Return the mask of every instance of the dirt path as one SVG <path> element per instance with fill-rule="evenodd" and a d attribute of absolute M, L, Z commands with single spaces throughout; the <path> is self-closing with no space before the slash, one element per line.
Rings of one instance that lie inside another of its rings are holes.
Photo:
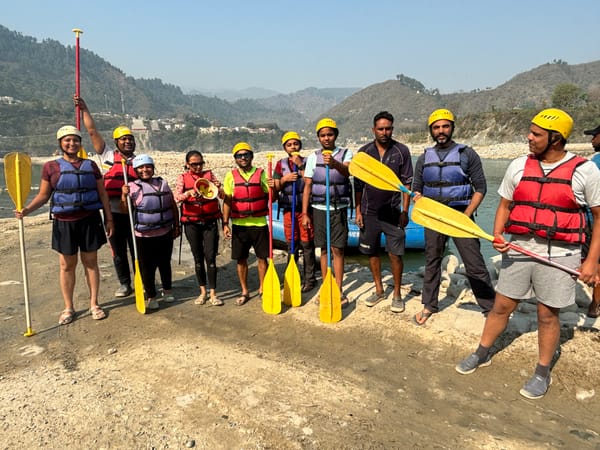
<path fill-rule="evenodd" d="M 393 315 L 386 306 L 369 309 L 355 302 L 337 325 L 320 324 L 316 307 L 310 303 L 273 317 L 263 313 L 257 297 L 241 308 L 232 303 L 238 292 L 235 268 L 224 254 L 220 276 L 225 307 L 195 306 L 193 300 L 197 294 L 190 264 L 174 265 L 175 291 L 180 301 L 142 317 L 135 310 L 133 296 L 122 301 L 103 297 L 109 318 L 96 323 L 85 311 L 83 277 L 77 280 L 79 318 L 67 327 L 54 326 L 61 308 L 55 254 L 48 249 L 49 225 L 28 226 L 28 255 L 31 306 L 36 336 L 24 338 L 25 325 L 22 286 L 11 281 L 21 279 L 17 235 L 10 226 L 2 227 L 0 255 L 0 345 L 0 448 L 242 448 L 310 449 L 333 448 L 470 448 L 502 449 L 543 448 L 600 448 L 600 401 L 595 393 L 600 380 L 598 333 L 565 330 L 561 354 L 554 370 L 554 384 L 545 399 L 530 402 L 517 394 L 535 362 L 535 332 L 524 335 L 507 334 L 491 366 L 469 376 L 459 376 L 452 367 L 475 346 L 478 337 L 434 325 L 419 329 L 410 324 L 409 313 Z M 100 253 L 103 289 L 112 293 L 117 286 L 107 248 Z M 418 309 L 418 297 L 411 298 L 406 310 Z M 285 262 L 280 260 L 277 268 L 283 273 Z"/>

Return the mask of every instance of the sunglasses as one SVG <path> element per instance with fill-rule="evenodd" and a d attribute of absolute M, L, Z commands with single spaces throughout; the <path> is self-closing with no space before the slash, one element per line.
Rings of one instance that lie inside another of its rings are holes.
<path fill-rule="evenodd" d="M 250 159 L 253 157 L 253 153 L 251 152 L 247 152 L 249 153 L 238 153 L 233 157 L 236 159 Z"/>
<path fill-rule="evenodd" d="M 189 163 L 189 166 L 192 167 L 201 167 L 205 165 L 205 163 L 203 162 L 198 162 L 194 163 Z"/>

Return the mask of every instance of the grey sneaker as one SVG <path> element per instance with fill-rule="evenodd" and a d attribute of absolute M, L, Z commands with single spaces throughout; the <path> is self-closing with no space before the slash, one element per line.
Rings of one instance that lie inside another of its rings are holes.
<path fill-rule="evenodd" d="M 405 304 L 401 297 L 394 297 L 392 301 L 391 308 L 390 308 L 392 312 L 397 313 L 401 313 L 405 311 Z"/>
<path fill-rule="evenodd" d="M 160 308 L 159 304 L 156 299 L 152 298 L 153 299 L 148 299 L 146 302 L 146 309 L 152 310 L 156 310 Z"/>
<path fill-rule="evenodd" d="M 372 307 L 376 305 L 387 297 L 385 293 L 383 293 L 379 294 L 375 292 L 369 296 L 364 302 L 367 307 Z"/>
<path fill-rule="evenodd" d="M 520 394 L 525 397 L 531 399 L 538 399 L 544 396 L 547 391 L 549 386 L 552 382 L 551 376 L 543 377 L 537 374 L 534 374 L 533 377 L 528 380 L 520 391 Z"/>
<path fill-rule="evenodd" d="M 473 373 L 478 367 L 486 367 L 491 365 L 491 355 L 488 354 L 487 358 L 482 362 L 480 362 L 479 357 L 476 353 L 472 353 L 472 354 L 455 366 L 455 370 L 459 373 L 465 375 Z"/>
<path fill-rule="evenodd" d="M 126 297 L 132 294 L 133 291 L 130 285 L 126 284 L 121 284 L 120 286 L 115 292 L 114 296 L 117 297 Z"/>

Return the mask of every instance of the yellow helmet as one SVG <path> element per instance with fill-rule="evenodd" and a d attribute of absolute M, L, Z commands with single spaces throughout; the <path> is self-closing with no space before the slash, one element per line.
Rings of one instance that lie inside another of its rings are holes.
<path fill-rule="evenodd" d="M 281 140 L 283 146 L 289 140 L 294 139 L 300 141 L 301 141 L 300 135 L 297 132 L 293 131 L 289 131 L 284 134 Z"/>
<path fill-rule="evenodd" d="M 113 132 L 113 139 L 119 139 L 124 136 L 130 135 L 133 136 L 133 134 L 129 128 L 125 126 L 118 126 L 120 127 L 115 128 Z"/>
<path fill-rule="evenodd" d="M 317 123 L 316 127 L 316 131 L 317 133 L 323 128 L 327 127 L 332 128 L 337 130 L 337 125 L 335 121 L 333 119 L 329 118 L 323 118 Z"/>
<path fill-rule="evenodd" d="M 81 133 L 77 128 L 73 126 L 68 125 L 60 128 L 57 132 L 56 136 L 58 141 L 59 141 L 64 137 L 70 135 L 75 135 L 79 137 L 80 139 L 82 138 L 82 134 Z"/>
<path fill-rule="evenodd" d="M 533 118 L 531 122 L 543 129 L 560 133 L 565 140 L 570 136 L 573 126 L 573 120 L 569 114 L 562 110 L 554 108 L 550 108 L 541 111 Z"/>
<path fill-rule="evenodd" d="M 233 147 L 233 151 L 232 152 L 234 156 L 238 151 L 245 150 L 252 151 L 252 149 L 249 143 L 245 142 L 239 142 Z"/>
<path fill-rule="evenodd" d="M 446 109 L 438 109 L 433 112 L 430 115 L 428 119 L 428 127 L 432 125 L 435 122 L 439 120 L 446 120 L 450 121 L 454 123 L 455 119 L 453 114 L 450 110 Z"/>

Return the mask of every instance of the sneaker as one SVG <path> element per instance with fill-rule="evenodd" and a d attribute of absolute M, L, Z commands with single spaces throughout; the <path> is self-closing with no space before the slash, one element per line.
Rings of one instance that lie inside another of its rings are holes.
<path fill-rule="evenodd" d="M 520 391 L 521 395 L 529 399 L 538 399 L 544 396 L 547 391 L 549 386 L 552 382 L 551 376 L 543 377 L 537 374 L 534 374 L 533 377 L 528 380 Z"/>
<path fill-rule="evenodd" d="M 385 293 L 383 293 L 379 294 L 375 292 L 369 296 L 364 302 L 367 307 L 372 307 L 376 305 L 387 297 Z"/>
<path fill-rule="evenodd" d="M 152 298 L 153 299 L 148 299 L 146 302 L 146 309 L 152 310 L 156 310 L 160 307 L 156 299 Z"/>
<path fill-rule="evenodd" d="M 121 284 L 120 286 L 115 292 L 114 296 L 117 297 L 126 297 L 132 294 L 133 290 L 129 284 Z"/>
<path fill-rule="evenodd" d="M 167 293 L 169 294 L 163 292 L 162 300 L 166 303 L 172 303 L 176 301 L 176 299 L 171 293 Z"/>
<path fill-rule="evenodd" d="M 479 357 L 476 353 L 472 353 L 472 354 L 455 366 L 455 370 L 459 373 L 465 375 L 473 373 L 478 367 L 486 367 L 491 365 L 491 355 L 488 355 L 484 361 L 480 363 Z"/>
<path fill-rule="evenodd" d="M 395 313 L 401 313 L 405 311 L 405 304 L 401 297 L 394 297 L 392 301 L 391 307 L 391 311 Z"/>

